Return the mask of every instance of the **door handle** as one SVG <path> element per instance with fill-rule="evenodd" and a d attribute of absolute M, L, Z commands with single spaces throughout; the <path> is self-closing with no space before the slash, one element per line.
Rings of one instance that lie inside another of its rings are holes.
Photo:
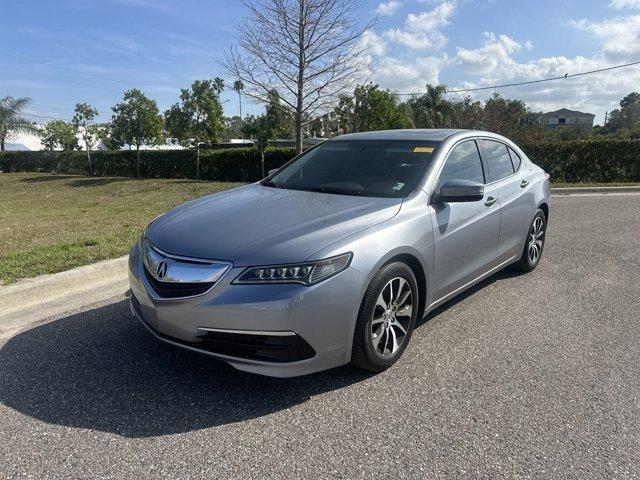
<path fill-rule="evenodd" d="M 524 188 L 530 183 L 526 180 L 522 180 L 521 184 L 520 185 L 521 188 Z"/>
<path fill-rule="evenodd" d="M 484 205 L 488 207 L 492 206 L 498 199 L 499 198 L 490 196 L 485 202 Z"/>

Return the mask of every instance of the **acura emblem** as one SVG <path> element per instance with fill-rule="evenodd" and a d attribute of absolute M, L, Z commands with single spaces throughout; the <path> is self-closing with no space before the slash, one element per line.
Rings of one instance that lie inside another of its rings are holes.
<path fill-rule="evenodd" d="M 167 273 L 168 268 L 168 264 L 166 260 L 162 260 L 157 266 L 156 275 L 158 279 L 161 279 L 165 277 Z"/>

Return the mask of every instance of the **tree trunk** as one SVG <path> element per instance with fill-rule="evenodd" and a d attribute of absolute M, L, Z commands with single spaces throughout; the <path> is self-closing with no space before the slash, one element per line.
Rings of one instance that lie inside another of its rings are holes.
<path fill-rule="evenodd" d="M 138 144 L 136 144 L 136 148 L 137 166 L 137 177 L 140 178 L 141 176 L 141 171 L 140 152 L 140 145 Z"/>
<path fill-rule="evenodd" d="M 197 144 L 197 148 L 196 167 L 196 180 L 199 180 L 200 176 L 200 152 L 199 141 Z"/>
<path fill-rule="evenodd" d="M 88 170 L 90 175 L 93 175 L 93 173 L 91 161 L 91 157 L 89 145 L 85 139 L 85 145 L 87 149 L 88 166 Z"/>
<path fill-rule="evenodd" d="M 266 177 L 265 170 L 265 161 L 264 148 L 260 150 L 261 156 L 261 174 L 262 178 L 264 178 Z"/>
<path fill-rule="evenodd" d="M 295 123 L 296 145 L 296 154 L 302 153 L 303 149 L 303 144 L 302 121 L 302 113 L 298 112 L 301 110 L 301 101 L 299 101 L 297 110 L 295 114 Z M 299 97 L 301 100 L 302 96 Z"/>
<path fill-rule="evenodd" d="M 4 138 L 2 139 L 0 139 L 0 151 L 5 151 L 5 142 Z"/>
<path fill-rule="evenodd" d="M 243 125 L 242 108 L 241 93 L 240 91 L 238 92 L 239 98 L 239 105 L 240 125 L 240 134 L 242 140 L 243 138 L 243 131 L 242 129 Z"/>
<path fill-rule="evenodd" d="M 297 83 L 297 101 L 295 115 L 296 154 L 302 153 L 303 147 L 303 137 L 302 130 L 304 79 L 305 52 L 306 52 L 304 31 L 305 27 L 305 22 L 303 21 L 305 17 L 304 12 L 305 2 L 301 1 L 299 3 L 299 16 L 298 39 L 298 51 L 299 57 Z"/>

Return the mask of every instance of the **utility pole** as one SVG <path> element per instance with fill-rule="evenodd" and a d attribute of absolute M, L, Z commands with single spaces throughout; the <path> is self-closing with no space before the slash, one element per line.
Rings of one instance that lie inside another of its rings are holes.
<path fill-rule="evenodd" d="M 605 112 L 604 126 L 608 125 L 607 124 L 608 116 L 608 111 Z"/>

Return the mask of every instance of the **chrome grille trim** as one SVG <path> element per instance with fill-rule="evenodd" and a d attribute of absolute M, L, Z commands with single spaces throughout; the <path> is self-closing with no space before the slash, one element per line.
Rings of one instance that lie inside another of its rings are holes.
<path fill-rule="evenodd" d="M 156 300 L 176 300 L 196 297 L 204 295 L 213 289 L 219 282 L 232 268 L 232 263 L 223 261 L 199 259 L 168 254 L 157 248 L 149 240 L 144 239 L 141 246 L 142 252 L 142 264 L 144 284 L 149 294 Z M 171 291 L 171 295 L 162 293 L 164 286 Z M 185 291 L 185 295 L 179 295 L 182 287 Z M 193 294 L 195 289 L 199 293 Z"/>

